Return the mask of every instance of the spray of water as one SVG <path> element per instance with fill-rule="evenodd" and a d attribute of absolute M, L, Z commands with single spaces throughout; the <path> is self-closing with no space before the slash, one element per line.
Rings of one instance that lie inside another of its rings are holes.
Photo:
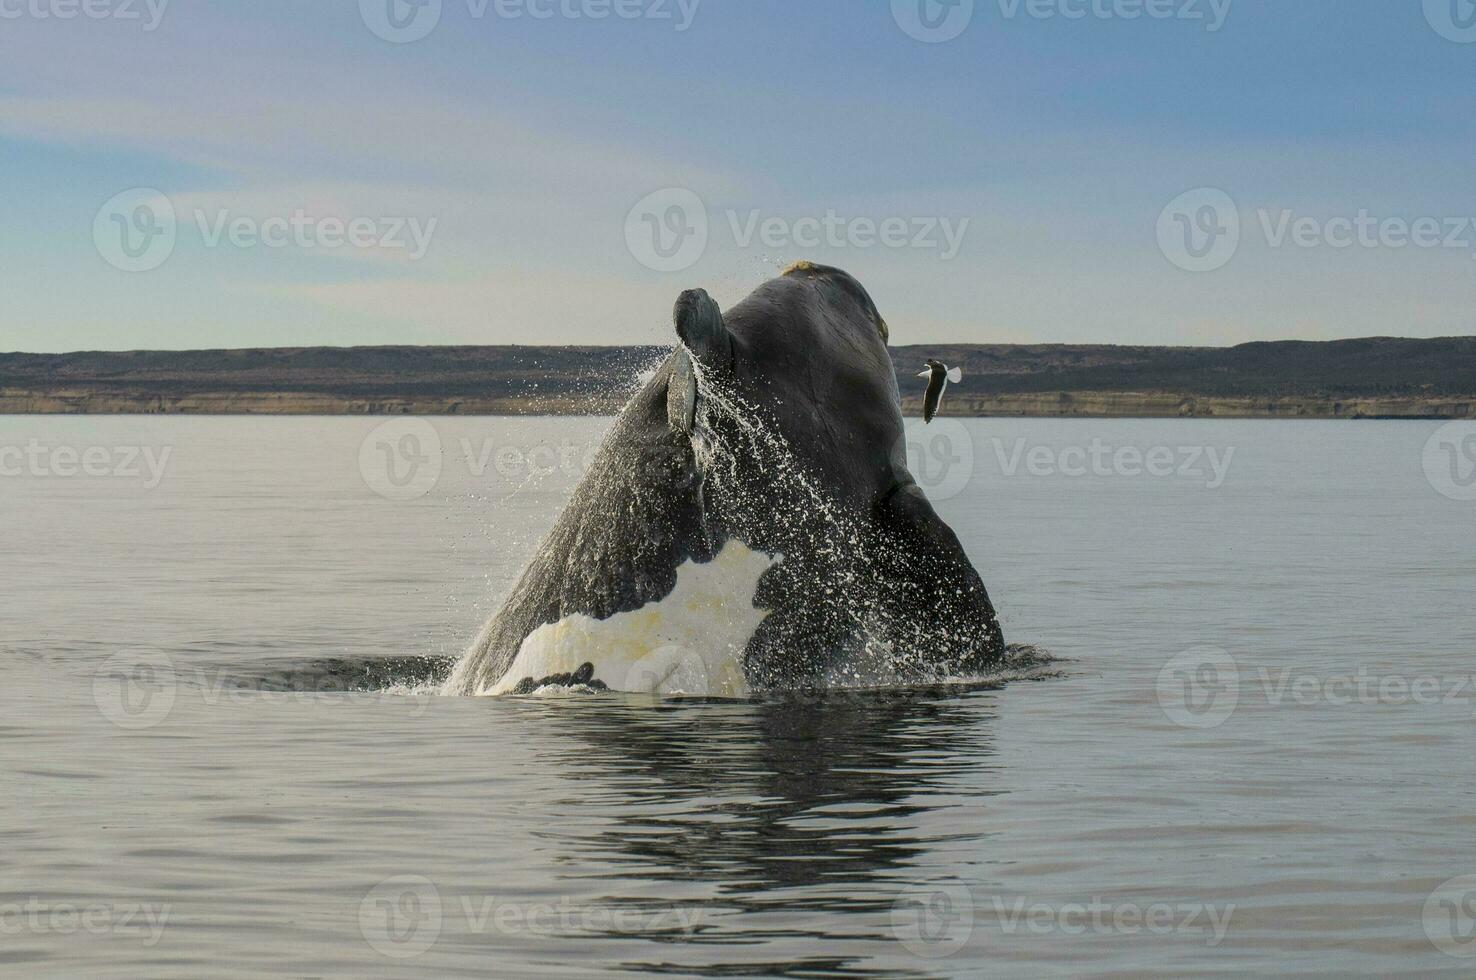
<path fill-rule="evenodd" d="M 697 366 L 699 395 L 698 436 L 694 442 L 699 467 L 704 473 L 704 504 L 738 536 L 753 541 L 782 539 L 788 543 L 787 573 L 805 579 L 802 591 L 809 601 L 826 607 L 814 618 L 831 626 L 831 634 L 844 638 L 839 649 L 828 651 L 817 679 L 826 687 L 869 687 L 962 680 L 940 667 L 939 649 L 960 649 L 977 641 L 978 635 L 965 635 L 975 624 L 950 622 L 945 618 L 919 622 L 916 610 L 931 608 L 930 597 L 918 594 L 919 585 L 892 574 L 918 557 L 877 528 L 871 518 L 840 504 L 797 456 L 770 414 Z M 764 676 L 765 664 L 749 664 L 762 687 L 782 687 L 793 675 L 792 664 L 777 664 L 771 676 Z M 999 668 L 1010 674 L 1034 665 L 1034 650 L 1015 646 Z"/>

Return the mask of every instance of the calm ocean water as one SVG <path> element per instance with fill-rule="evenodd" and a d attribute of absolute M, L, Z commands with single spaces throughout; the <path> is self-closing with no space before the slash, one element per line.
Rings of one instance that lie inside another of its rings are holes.
<path fill-rule="evenodd" d="M 426 678 L 471 638 L 556 515 L 603 420 L 0 417 L 0 647 L 0 972 L 17 976 L 590 976 L 655 971 L 678 976 L 1469 975 L 1476 971 L 1476 876 L 1476 617 L 1476 503 L 1459 430 L 1432 423 L 943 420 L 918 439 L 916 468 L 984 574 L 1011 642 L 1035 644 L 1058 660 L 1028 680 L 720 705 L 634 698 L 460 699 L 435 696 Z"/>

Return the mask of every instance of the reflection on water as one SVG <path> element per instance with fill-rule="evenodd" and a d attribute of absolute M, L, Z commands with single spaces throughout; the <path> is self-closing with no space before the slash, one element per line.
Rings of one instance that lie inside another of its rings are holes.
<path fill-rule="evenodd" d="M 578 711 L 558 724 L 560 731 L 587 744 L 587 762 L 566 775 L 591 783 L 581 792 L 619 794 L 626 803 L 678 808 L 701 804 L 677 823 L 666 819 L 636 820 L 616 831 L 551 836 L 594 858 L 639 862 L 650 877 L 700 877 L 718 884 L 742 906 L 762 907 L 770 888 L 868 882 L 906 865 L 927 843 L 887 831 L 929 809 L 928 795 L 941 792 L 960 774 L 988 769 L 992 717 L 951 700 L 933 700 L 916 693 L 833 694 L 745 705 L 663 706 L 643 711 Z"/>
<path fill-rule="evenodd" d="M 998 790 L 988 784 L 996 722 L 991 687 L 881 692 L 835 692 L 746 703 L 630 702 L 523 704 L 518 710 L 559 735 L 554 759 L 545 760 L 561 775 L 553 791 L 570 812 L 613 806 L 629 816 L 613 824 L 551 826 L 537 830 L 566 876 L 603 882 L 596 904 L 651 908 L 652 898 L 624 895 L 619 884 L 701 883 L 706 897 L 683 903 L 698 910 L 692 935 L 671 937 L 700 951 L 642 960 L 628 966 L 714 976 L 733 975 L 733 965 L 719 947 L 757 947 L 778 942 L 812 951 L 781 962 L 743 958 L 744 970 L 780 975 L 883 975 L 865 955 L 838 956 L 824 952 L 840 934 L 855 951 L 894 944 L 893 910 L 905 887 L 929 876 L 928 854 L 984 835 L 981 821 L 963 835 L 951 820 L 932 828 L 931 813 L 948 808 L 973 812 Z"/>

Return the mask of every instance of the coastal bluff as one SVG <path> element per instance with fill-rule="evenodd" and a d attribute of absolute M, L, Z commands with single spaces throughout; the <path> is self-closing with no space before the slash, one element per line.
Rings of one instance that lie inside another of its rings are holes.
<path fill-rule="evenodd" d="M 178 351 L 81 352 L 57 354 L 0 353 L 0 414 L 601 415 L 615 412 L 667 349 L 635 346 L 388 346 L 351 348 L 275 348 Z M 942 344 L 891 348 L 907 415 L 919 414 L 923 385 L 914 377 L 929 356 L 964 369 L 963 382 L 950 388 L 942 414 L 957 416 L 1313 418 L 1476 418 L 1476 336 L 1433 339 L 1375 338 L 1320 342 L 1301 341 L 1257 342 L 1227 348 L 1085 345 Z"/>

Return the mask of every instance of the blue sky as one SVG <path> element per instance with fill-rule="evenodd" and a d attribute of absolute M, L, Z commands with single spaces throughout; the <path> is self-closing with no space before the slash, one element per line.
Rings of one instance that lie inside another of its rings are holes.
<path fill-rule="evenodd" d="M 69 16 L 84 0 L 0 0 L 0 351 L 379 344 L 664 342 L 676 293 L 701 284 L 728 305 L 788 262 L 806 257 L 847 267 L 870 288 L 900 343 L 969 342 L 1228 344 L 1257 339 L 1467 335 L 1476 321 L 1476 129 L 1469 112 L 1476 60 L 1473 0 L 1216 0 L 1111 0 L 975 0 L 950 10 L 924 0 L 540 0 L 440 0 L 439 20 L 417 41 L 376 35 L 390 3 L 413 31 L 431 22 L 403 0 L 87 0 L 95 16 Z M 145 201 L 158 229 L 163 210 L 137 188 L 157 190 L 174 214 L 173 233 L 132 272 L 115 239 Z M 708 234 L 697 237 L 690 203 L 664 228 L 689 246 L 668 269 L 639 243 L 670 217 L 671 189 L 702 210 Z M 960 32 L 919 41 L 919 8 Z M 1346 248 L 1328 244 L 1363 214 L 1370 232 Z M 1181 250 L 1211 232 L 1223 247 L 1202 261 Z M 1421 220 L 1441 233 L 1414 245 L 1399 229 Z M 351 223 L 362 232 L 356 245 L 338 242 Z M 808 237 L 829 218 L 834 235 Z"/>

